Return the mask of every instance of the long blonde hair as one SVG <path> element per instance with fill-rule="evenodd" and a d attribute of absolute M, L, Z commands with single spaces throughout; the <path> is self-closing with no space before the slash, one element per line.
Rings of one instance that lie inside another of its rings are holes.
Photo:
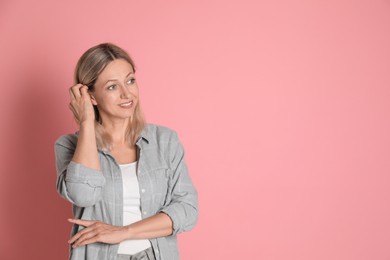
<path fill-rule="evenodd" d="M 94 91 L 94 85 L 98 77 L 107 65 L 111 62 L 117 59 L 123 59 L 130 63 L 135 73 L 135 64 L 127 52 L 119 47 L 111 43 L 102 43 L 87 50 L 80 58 L 76 66 L 74 77 L 75 84 L 82 84 L 87 85 L 90 91 Z M 146 123 L 141 109 L 140 102 L 138 102 L 135 108 L 133 116 L 131 120 L 129 120 L 129 125 L 127 126 L 126 137 L 127 142 L 131 145 L 135 144 Z M 98 110 L 96 106 L 94 106 L 95 116 L 95 134 L 98 148 L 104 150 L 110 150 L 112 146 L 110 138 L 102 125 L 101 118 Z"/>

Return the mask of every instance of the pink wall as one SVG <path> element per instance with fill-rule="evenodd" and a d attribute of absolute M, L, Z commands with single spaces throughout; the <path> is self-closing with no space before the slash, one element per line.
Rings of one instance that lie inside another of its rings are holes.
<path fill-rule="evenodd" d="M 180 236 L 181 259 L 347 260 L 390 260 L 390 122 L 390 4 L 389 0 L 271 1 L 114 1 L 98 4 L 94 1 L 4 1 L 0 2 L 0 70 L 1 88 L 0 115 L 3 121 L 1 129 L 0 222 L 0 258 L 9 260 L 24 259 L 66 259 L 70 225 L 65 221 L 71 214 L 70 206 L 56 194 L 53 143 L 59 135 L 75 131 L 76 127 L 68 107 L 68 88 L 71 84 L 74 65 L 84 50 L 100 42 L 111 41 L 127 49 L 138 64 L 138 76 L 144 109 L 149 121 L 169 126 L 177 130 L 185 146 L 191 174 L 200 194 L 200 218 L 198 226 L 191 232 Z"/>

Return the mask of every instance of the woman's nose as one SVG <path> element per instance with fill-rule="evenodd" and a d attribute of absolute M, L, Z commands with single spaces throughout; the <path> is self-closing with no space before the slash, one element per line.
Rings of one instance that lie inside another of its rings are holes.
<path fill-rule="evenodd" d="M 121 86 L 121 98 L 129 98 L 130 96 L 130 92 L 125 86 Z"/>

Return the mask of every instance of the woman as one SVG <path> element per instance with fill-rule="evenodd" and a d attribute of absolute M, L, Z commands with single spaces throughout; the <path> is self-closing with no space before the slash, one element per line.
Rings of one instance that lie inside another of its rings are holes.
<path fill-rule="evenodd" d="M 80 129 L 75 134 L 63 135 L 55 143 L 57 179 L 57 189 L 61 196 L 73 204 L 74 219 L 68 219 L 73 225 L 70 242 L 70 259 L 163 259 L 170 260 L 179 259 L 176 234 L 192 229 L 197 221 L 198 213 L 197 193 L 188 174 L 184 156 L 184 150 L 175 132 L 165 127 L 145 123 L 141 111 L 134 63 L 126 52 L 113 44 L 105 43 L 91 48 L 82 55 L 75 69 L 75 85 L 70 88 L 70 108 Z"/>

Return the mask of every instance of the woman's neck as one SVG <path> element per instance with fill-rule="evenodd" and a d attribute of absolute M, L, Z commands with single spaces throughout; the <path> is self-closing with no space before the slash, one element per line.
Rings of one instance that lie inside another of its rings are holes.
<path fill-rule="evenodd" d="M 103 126 L 105 130 L 105 131 L 110 138 L 111 141 L 114 146 L 122 146 L 126 144 L 127 144 L 126 132 L 129 122 L 130 121 L 126 119 L 126 120 L 111 121 L 105 120 L 107 121 L 103 121 Z"/>

